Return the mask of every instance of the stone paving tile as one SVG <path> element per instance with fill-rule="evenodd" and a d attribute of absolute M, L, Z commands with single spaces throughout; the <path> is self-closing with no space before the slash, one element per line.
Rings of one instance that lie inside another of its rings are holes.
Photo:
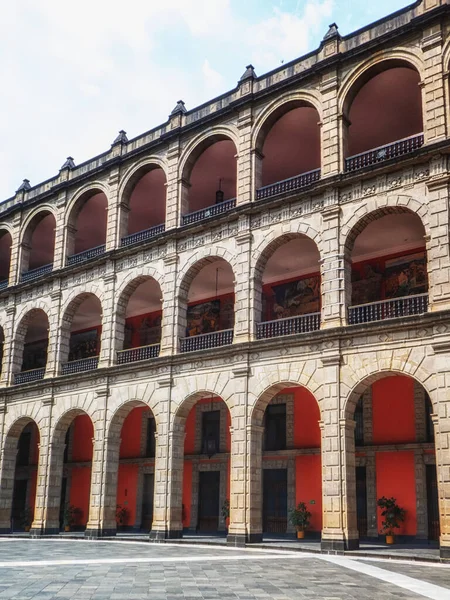
<path fill-rule="evenodd" d="M 29 567 L 0 567 L 0 600 L 142 600 L 148 598 L 152 600 L 358 600 L 417 600 L 424 597 L 376 579 L 324 561 L 317 557 L 311 557 L 300 554 L 293 559 L 279 555 L 267 560 L 262 557 L 271 553 L 254 553 L 252 560 L 226 560 L 231 552 L 221 548 L 192 548 L 163 545 L 140 545 L 87 542 L 46 542 L 39 540 L 8 543 L 0 543 L 0 561 L 29 560 L 40 561 L 65 558 L 78 559 L 101 558 L 176 558 L 177 562 L 99 564 L 42 565 Z M 423 567 L 424 577 L 433 577 L 438 568 Z M 207 561 L 210 556 L 224 558 L 218 561 Z M 199 557 L 198 562 L 186 562 L 191 557 Z M 386 563 L 377 562 L 376 566 L 384 568 Z M 406 568 L 402 563 L 398 572 Z M 247 556 L 248 552 L 240 551 Z"/>

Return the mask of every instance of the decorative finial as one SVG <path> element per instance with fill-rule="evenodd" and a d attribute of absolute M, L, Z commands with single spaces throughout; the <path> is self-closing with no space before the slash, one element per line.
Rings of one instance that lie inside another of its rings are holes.
<path fill-rule="evenodd" d="M 246 69 L 243 75 L 241 76 L 240 81 L 243 81 L 248 79 L 252 79 L 256 78 L 256 74 L 253 65 L 250 64 L 246 66 Z"/>
<path fill-rule="evenodd" d="M 176 105 L 172 111 L 170 116 L 172 116 L 180 113 L 183 114 L 184 114 L 188 111 L 186 110 L 184 101 L 180 100 L 178 100 Z"/>
<path fill-rule="evenodd" d="M 338 31 L 338 27 L 336 23 L 333 23 L 329 25 L 329 29 L 325 35 L 323 39 L 323 41 L 336 37 L 340 37 L 340 35 Z"/>
<path fill-rule="evenodd" d="M 64 164 L 62 166 L 60 170 L 68 169 L 70 170 L 76 167 L 75 166 L 75 165 L 73 157 L 69 156 L 66 160 Z"/>
<path fill-rule="evenodd" d="M 31 189 L 30 181 L 28 179 L 24 179 L 22 183 L 18 189 L 17 188 L 17 192 L 27 191 Z"/>
<path fill-rule="evenodd" d="M 126 144 L 128 143 L 128 139 L 125 131 L 124 130 L 120 130 L 112 145 L 121 144 Z"/>

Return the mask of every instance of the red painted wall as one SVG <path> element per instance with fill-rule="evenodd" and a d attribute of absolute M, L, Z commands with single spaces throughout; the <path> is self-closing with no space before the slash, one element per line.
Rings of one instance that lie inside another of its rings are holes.
<path fill-rule="evenodd" d="M 139 465 L 119 464 L 117 491 L 117 504 L 128 509 L 129 513 L 129 517 L 127 523 L 124 524 L 128 526 L 141 525 L 136 522 L 136 510 L 138 479 L 138 475 Z"/>
<path fill-rule="evenodd" d="M 74 467 L 71 472 L 70 496 L 69 503 L 82 510 L 82 515 L 74 525 L 86 525 L 89 517 L 90 484 L 91 478 L 91 467 Z"/>
<path fill-rule="evenodd" d="M 135 407 L 128 415 L 124 421 L 121 433 L 120 458 L 130 458 L 139 457 L 141 452 L 141 444 L 142 418 L 150 416 L 150 411 L 145 407 Z"/>
<path fill-rule="evenodd" d="M 73 423 L 72 460 L 73 462 L 92 461 L 93 445 L 92 441 L 94 434 L 92 422 L 88 415 L 80 415 L 75 418 Z"/>
<path fill-rule="evenodd" d="M 305 455 L 296 457 L 296 503 L 301 501 L 306 503 L 309 510 L 312 514 L 309 530 L 314 531 L 321 531 L 322 527 L 322 483 L 321 456 L 320 455 Z M 316 503 L 310 504 L 311 499 Z"/>
<path fill-rule="evenodd" d="M 410 451 L 405 452 L 378 452 L 376 455 L 376 483 L 377 499 L 383 496 L 389 497 L 394 496 L 401 507 L 406 509 L 406 519 L 401 528 L 396 533 L 407 535 L 416 535 L 416 499 L 415 480 L 414 453 Z M 380 532 L 381 530 L 381 510 L 378 508 L 378 526 Z"/>
<path fill-rule="evenodd" d="M 414 390 L 414 379 L 404 376 L 392 376 L 380 380 L 374 383 L 372 387 L 373 422 L 373 444 L 381 444 L 413 442 L 416 440 L 415 429 Z"/>
<path fill-rule="evenodd" d="M 285 389 L 282 393 L 294 394 L 295 398 L 294 403 L 294 446 L 297 448 L 319 448 L 321 444 L 321 434 L 319 426 L 320 416 L 320 412 L 318 404 L 313 395 L 305 387 L 295 387 L 293 388 Z"/>

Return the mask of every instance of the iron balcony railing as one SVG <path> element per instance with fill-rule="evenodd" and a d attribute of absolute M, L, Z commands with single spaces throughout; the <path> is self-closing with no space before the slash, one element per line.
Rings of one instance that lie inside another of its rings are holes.
<path fill-rule="evenodd" d="M 150 345 L 118 351 L 117 354 L 117 364 L 123 364 L 127 363 L 140 361 L 158 357 L 160 351 L 160 347 L 159 343 L 154 345 Z"/>
<path fill-rule="evenodd" d="M 94 370 L 98 368 L 99 356 L 95 356 L 72 361 L 66 363 L 62 365 L 62 375 L 72 374 Z"/>
<path fill-rule="evenodd" d="M 8 287 L 9 281 L 8 279 L 3 279 L 5 280 L 0 281 L 0 290 L 2 290 Z"/>
<path fill-rule="evenodd" d="M 180 352 L 183 353 L 213 348 L 232 344 L 233 340 L 233 329 L 229 329 L 200 335 L 183 338 L 180 339 Z"/>
<path fill-rule="evenodd" d="M 53 267 L 53 263 L 51 263 L 28 271 L 21 274 L 21 283 L 34 280 L 52 271 Z"/>
<path fill-rule="evenodd" d="M 259 188 L 256 193 L 257 200 L 276 196 L 284 193 L 298 190 L 307 186 L 319 180 L 321 176 L 321 172 L 320 168 L 315 170 L 300 174 L 290 178 Z"/>
<path fill-rule="evenodd" d="M 348 312 L 348 321 L 350 325 L 365 323 L 393 318 L 422 314 L 426 313 L 428 308 L 428 294 L 420 294 L 365 304 L 349 307 Z"/>
<path fill-rule="evenodd" d="M 187 214 L 182 216 L 182 225 L 187 225 L 193 223 L 200 222 L 210 217 L 217 216 L 227 212 L 232 209 L 236 206 L 236 200 L 237 199 L 233 198 L 197 211 L 193 212 Z"/>
<path fill-rule="evenodd" d="M 101 245 L 96 247 L 95 247 L 79 253 L 72 255 L 67 258 L 67 267 L 72 265 L 81 263 L 96 257 L 105 253 L 106 249 L 106 245 Z"/>
<path fill-rule="evenodd" d="M 144 242 L 157 236 L 165 231 L 165 224 L 161 224 L 151 228 L 131 234 L 126 236 L 121 239 L 121 246 L 124 247 L 130 246 L 139 243 Z"/>
<path fill-rule="evenodd" d="M 46 368 L 37 368 L 39 369 L 34 369 L 26 371 L 21 372 L 14 374 L 14 385 L 40 380 L 44 378 Z"/>
<path fill-rule="evenodd" d="M 280 319 L 271 321 L 263 322 L 257 324 L 257 339 L 263 339 L 283 336 L 295 334 L 312 332 L 320 329 L 321 317 L 320 311 L 319 312 Z"/>
<path fill-rule="evenodd" d="M 365 167 L 408 154 L 420 148 L 424 143 L 424 136 L 421 132 L 420 134 L 399 140 L 387 145 L 375 148 L 370 150 L 350 157 L 345 159 L 345 171 L 349 172 L 361 169 Z"/>

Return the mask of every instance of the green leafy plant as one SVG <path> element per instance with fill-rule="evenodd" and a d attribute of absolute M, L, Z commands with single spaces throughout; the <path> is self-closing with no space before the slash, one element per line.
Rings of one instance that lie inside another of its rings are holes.
<path fill-rule="evenodd" d="M 289 515 L 289 519 L 291 523 L 298 531 L 302 531 L 306 530 L 310 523 L 312 513 L 307 510 L 307 505 L 303 502 L 299 502 L 296 507 L 290 511 Z"/>
<path fill-rule="evenodd" d="M 71 527 L 76 524 L 77 519 L 81 516 L 82 512 L 81 509 L 69 503 L 67 503 L 64 508 L 63 517 L 63 523 L 65 527 Z"/>
<path fill-rule="evenodd" d="M 115 516 L 117 525 L 122 526 L 126 525 L 128 522 L 129 516 L 129 512 L 128 508 L 117 505 L 116 508 L 116 514 Z"/>
<path fill-rule="evenodd" d="M 387 535 L 394 535 L 394 530 L 400 527 L 402 522 L 405 520 L 406 510 L 400 507 L 397 502 L 395 497 L 387 498 L 384 496 L 377 500 L 377 504 L 382 510 L 381 515 L 384 519 L 382 522 L 381 531 Z"/>
<path fill-rule="evenodd" d="M 30 527 L 32 523 L 33 519 L 33 512 L 31 508 L 29 506 L 25 506 L 24 510 L 21 512 L 20 516 L 20 520 L 22 528 L 26 529 Z"/>
<path fill-rule="evenodd" d="M 223 519 L 225 520 L 229 518 L 230 514 L 230 503 L 229 499 L 225 499 L 221 508 L 221 514 Z"/>

